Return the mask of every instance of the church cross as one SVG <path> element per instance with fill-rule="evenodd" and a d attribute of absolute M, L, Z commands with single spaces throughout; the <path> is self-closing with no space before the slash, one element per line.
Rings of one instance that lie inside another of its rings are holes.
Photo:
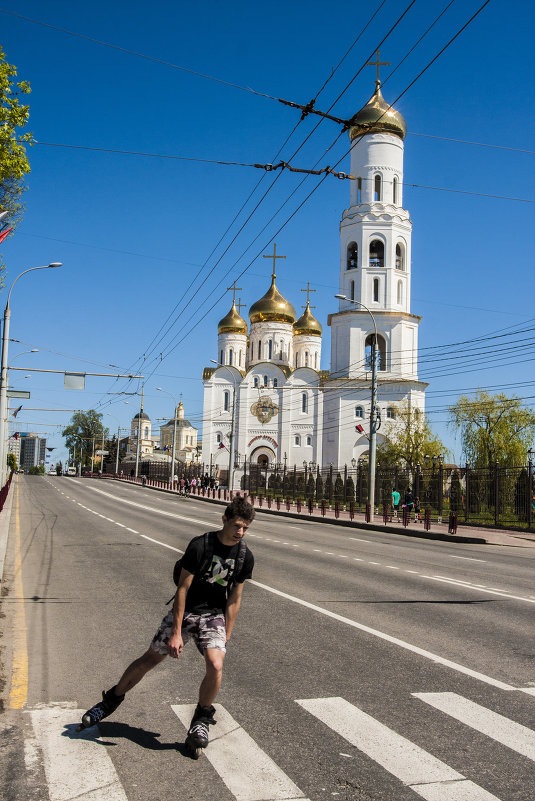
<path fill-rule="evenodd" d="M 232 286 L 227 288 L 227 291 L 233 291 L 233 305 L 235 305 L 235 295 L 236 291 L 240 291 L 243 289 L 239 287 L 236 287 L 236 281 L 234 281 Z"/>
<path fill-rule="evenodd" d="M 245 308 L 247 304 L 242 304 L 241 302 L 241 298 L 239 298 L 237 304 L 235 304 L 237 308 L 238 312 L 238 314 L 241 314 L 241 309 L 242 307 Z"/>
<path fill-rule="evenodd" d="M 367 62 L 366 66 L 376 66 L 376 84 L 380 84 L 380 74 L 379 67 L 385 65 L 385 66 L 390 65 L 390 62 L 380 62 L 380 52 L 377 48 L 376 55 L 376 61 Z"/>
<path fill-rule="evenodd" d="M 308 281 L 306 289 L 302 289 L 299 291 L 306 292 L 307 294 L 307 304 L 308 308 L 317 308 L 314 306 L 310 306 L 310 292 L 316 292 L 316 290 L 314 289 L 310 289 L 310 284 Z M 303 307 L 301 308 L 305 308 L 307 307 Z"/>
<path fill-rule="evenodd" d="M 274 243 L 274 247 L 273 254 L 263 255 L 263 258 L 272 258 L 273 260 L 273 267 L 272 278 L 275 279 L 276 275 L 276 259 L 284 259 L 287 257 L 285 256 L 277 256 L 276 253 L 276 243 Z"/>

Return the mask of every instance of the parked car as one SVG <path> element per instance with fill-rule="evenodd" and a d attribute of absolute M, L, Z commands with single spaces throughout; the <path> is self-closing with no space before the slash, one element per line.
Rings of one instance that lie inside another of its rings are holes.
<path fill-rule="evenodd" d="M 67 468 L 66 475 L 69 476 L 76 476 L 77 472 L 75 467 L 73 466 L 71 466 Z"/>

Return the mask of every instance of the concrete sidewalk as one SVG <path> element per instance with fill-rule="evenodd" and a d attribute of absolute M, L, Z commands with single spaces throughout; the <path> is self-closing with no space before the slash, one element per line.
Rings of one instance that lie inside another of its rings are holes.
<path fill-rule="evenodd" d="M 323 518 L 321 511 L 316 508 L 311 516 L 305 504 L 302 505 L 302 511 L 298 513 L 296 504 L 291 503 L 290 510 L 286 510 L 286 503 L 281 503 L 281 509 L 277 510 L 274 505 L 270 510 L 265 503 L 260 507 L 257 501 L 255 507 L 256 511 L 267 514 L 355 528 L 366 530 L 391 533 L 403 536 L 470 544 L 487 544 L 518 547 L 535 547 L 535 531 L 528 532 L 476 526 L 458 525 L 456 535 L 449 534 L 447 519 L 444 523 L 432 522 L 429 532 L 425 530 L 422 522 L 411 522 L 407 527 L 403 526 L 400 515 L 399 522 L 390 522 L 385 525 L 382 521 L 382 515 L 376 515 L 374 523 L 366 523 L 363 513 L 356 513 L 351 522 L 349 512 L 340 511 L 338 519 L 330 509 Z M 227 505 L 225 500 L 191 493 L 188 497 L 212 504 Z M 144 489 L 167 493 L 180 497 L 178 491 L 171 489 L 160 482 L 161 486 L 152 486 L 148 482 Z M 133 481 L 129 478 L 115 479 L 110 476 L 107 480 L 116 480 L 141 485 L 141 480 Z"/>

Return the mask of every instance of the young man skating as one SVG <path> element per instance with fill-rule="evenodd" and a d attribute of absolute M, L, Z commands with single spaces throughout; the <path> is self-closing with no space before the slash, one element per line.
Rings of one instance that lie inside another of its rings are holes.
<path fill-rule="evenodd" d="M 254 508 L 243 498 L 237 497 L 227 506 L 223 515 L 223 529 L 191 539 L 181 560 L 181 568 L 172 610 L 165 615 L 147 651 L 129 665 L 117 684 L 103 693 L 103 699 L 83 715 L 82 728 L 94 725 L 112 713 L 124 699 L 126 693 L 167 656 L 178 659 L 186 642 L 193 638 L 200 653 L 204 656 L 206 671 L 200 686 L 198 702 L 188 733 L 187 744 L 192 756 L 198 756 L 198 749 L 206 747 L 208 740 L 208 725 L 215 723 L 213 703 L 220 688 L 226 644 L 230 637 L 240 606 L 245 579 L 251 578 L 254 564 L 253 554 L 242 541 L 255 515 Z"/>

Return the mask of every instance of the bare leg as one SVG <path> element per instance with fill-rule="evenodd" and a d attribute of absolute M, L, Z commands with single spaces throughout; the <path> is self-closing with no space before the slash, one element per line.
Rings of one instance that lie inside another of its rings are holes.
<path fill-rule="evenodd" d="M 217 648 L 206 648 L 204 653 L 206 668 L 206 673 L 200 686 L 199 693 L 199 702 L 200 706 L 207 707 L 211 706 L 217 695 L 220 688 L 222 677 L 222 669 L 225 654 Z"/>
<path fill-rule="evenodd" d="M 165 659 L 165 655 L 160 654 L 149 648 L 144 654 L 129 665 L 122 676 L 115 688 L 115 695 L 123 695 L 135 686 L 145 675 L 149 671 Z"/>

